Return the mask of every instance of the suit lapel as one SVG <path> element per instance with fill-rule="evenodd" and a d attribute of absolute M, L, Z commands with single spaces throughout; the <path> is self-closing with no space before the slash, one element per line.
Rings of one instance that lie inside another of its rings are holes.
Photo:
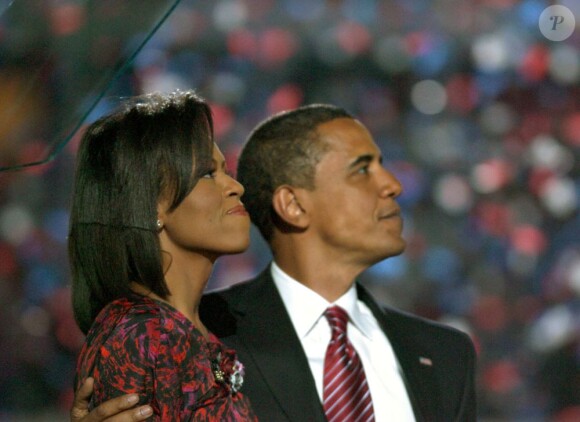
<path fill-rule="evenodd" d="M 255 280 L 251 295 L 240 302 L 237 310 L 239 314 L 238 325 L 238 338 L 245 346 L 252 359 L 281 407 L 291 420 L 325 421 L 324 414 L 304 351 L 280 296 L 270 275 L 269 267 Z"/>
<path fill-rule="evenodd" d="M 357 285 L 359 299 L 365 303 L 373 313 L 392 346 L 403 373 L 403 377 L 413 408 L 417 422 L 433 420 L 433 416 L 437 414 L 436 405 L 439 401 L 439 392 L 435 384 L 433 363 L 412 339 L 412 335 L 405 330 L 391 314 L 378 305 L 367 291 L 362 286 Z"/>

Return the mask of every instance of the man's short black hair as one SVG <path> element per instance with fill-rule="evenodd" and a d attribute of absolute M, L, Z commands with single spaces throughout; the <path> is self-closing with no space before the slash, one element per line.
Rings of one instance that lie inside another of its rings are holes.
<path fill-rule="evenodd" d="M 317 131 L 319 125 L 338 118 L 354 118 L 342 108 L 326 104 L 312 104 L 289 111 L 282 112 L 267 119 L 258 125 L 251 133 L 242 151 L 238 165 L 238 180 L 244 185 L 245 191 L 243 201 L 250 215 L 252 222 L 257 226 L 265 240 L 270 243 L 276 218 L 272 205 L 272 197 L 276 188 L 284 184 L 309 189 L 314 189 L 315 168 L 327 150 L 327 146 L 321 141 Z"/>

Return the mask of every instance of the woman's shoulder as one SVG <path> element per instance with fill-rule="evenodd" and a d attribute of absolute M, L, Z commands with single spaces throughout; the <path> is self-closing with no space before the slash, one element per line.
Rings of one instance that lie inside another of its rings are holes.
<path fill-rule="evenodd" d="M 92 328 L 96 325 L 101 325 L 108 324 L 112 322 L 118 323 L 122 321 L 129 322 L 145 322 L 161 318 L 161 313 L 159 304 L 146 297 L 133 294 L 127 296 L 121 297 L 107 304 L 101 311 L 96 318 Z"/>
<path fill-rule="evenodd" d="M 130 361 L 135 365 L 143 367 L 153 367 L 158 357 L 161 334 L 161 321 L 158 308 L 154 302 L 130 296 L 116 299 L 103 308 L 87 334 L 83 348 L 79 356 L 79 380 L 93 373 L 94 367 L 104 367 L 110 364 L 123 369 Z"/>
<path fill-rule="evenodd" d="M 100 313 L 87 336 L 87 341 L 92 344 L 103 344 L 107 343 L 126 344 L 130 342 L 140 345 L 140 349 L 147 349 L 154 353 L 176 353 L 180 351 L 189 355 L 201 352 L 206 352 L 205 342 L 201 333 L 186 317 L 170 305 L 158 300 L 137 294 L 130 294 L 108 304 Z"/>
<path fill-rule="evenodd" d="M 160 309 L 159 304 L 148 298 L 136 295 L 131 295 L 119 298 L 106 305 L 101 311 L 87 334 L 87 341 L 90 343 L 102 343 L 113 341 L 118 341 L 129 338 L 154 339 L 160 335 L 160 332 L 163 328 L 163 313 Z"/>

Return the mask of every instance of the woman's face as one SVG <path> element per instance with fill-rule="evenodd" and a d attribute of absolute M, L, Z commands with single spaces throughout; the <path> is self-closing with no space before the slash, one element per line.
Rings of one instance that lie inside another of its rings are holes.
<path fill-rule="evenodd" d="M 159 235 L 162 249 L 174 255 L 179 252 L 200 254 L 214 259 L 225 254 L 233 254 L 242 252 L 249 246 L 249 233 L 250 221 L 249 216 L 240 200 L 244 190 L 241 184 L 231 177 L 227 172 L 224 156 L 214 143 L 212 162 L 212 169 L 198 181 L 194 188 L 175 210 L 167 212 L 168 204 L 165 200 L 159 204 L 158 215 L 163 225 Z"/>

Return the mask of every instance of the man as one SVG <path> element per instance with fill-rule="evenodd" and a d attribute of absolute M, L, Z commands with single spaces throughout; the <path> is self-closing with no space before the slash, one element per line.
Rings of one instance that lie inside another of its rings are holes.
<path fill-rule="evenodd" d="M 271 247 L 274 262 L 254 279 L 204 297 L 200 312 L 206 326 L 235 350 L 247 369 L 243 389 L 261 421 L 305 421 L 354 420 L 353 415 L 364 416 L 364 420 L 393 421 L 476 421 L 474 378 L 475 353 L 471 342 L 465 334 L 442 325 L 378 305 L 356 279 L 361 272 L 383 259 L 400 254 L 404 249 L 401 213 L 396 201 L 402 190 L 396 178 L 382 166 L 381 154 L 367 129 L 344 110 L 329 105 L 311 105 L 277 115 L 260 124 L 249 137 L 239 160 L 238 176 L 246 191 L 243 199 L 253 222 Z M 101 418 L 91 414 L 84 420 L 100 420 L 116 412 L 101 408 Z M 79 394 L 74 410 L 84 414 L 84 395 Z M 356 386 L 356 390 L 336 390 L 336 379 L 345 380 L 343 387 Z M 345 368 L 333 366 L 335 353 L 340 354 L 337 365 L 349 361 Z"/>

